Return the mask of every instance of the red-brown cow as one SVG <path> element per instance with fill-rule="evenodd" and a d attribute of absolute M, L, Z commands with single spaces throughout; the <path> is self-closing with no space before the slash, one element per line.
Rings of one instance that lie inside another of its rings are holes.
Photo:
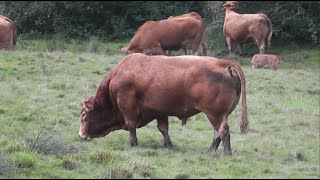
<path fill-rule="evenodd" d="M 7 17 L 0 15 L 0 47 L 4 49 L 10 50 L 14 50 L 15 48 L 17 37 L 17 32 L 15 23 Z"/>
<path fill-rule="evenodd" d="M 252 68 L 270 68 L 274 70 L 277 70 L 280 62 L 282 62 L 278 56 L 271 54 L 255 54 L 251 60 Z"/>
<path fill-rule="evenodd" d="M 130 133 L 130 145 L 135 147 L 138 143 L 136 135 L 136 129 L 144 126 L 155 119 L 157 120 L 157 126 L 164 138 L 164 146 L 172 146 L 168 131 L 168 116 L 175 116 L 181 119 L 186 119 L 200 112 L 204 112 L 207 116 L 215 132 L 215 136 L 208 152 L 216 151 L 221 141 L 223 142 L 225 154 L 231 154 L 230 139 L 228 120 L 228 116 L 236 107 L 242 93 L 242 111 L 241 124 L 240 128 L 243 133 L 247 132 L 248 125 L 245 83 L 245 76 L 240 66 L 232 60 L 221 60 L 207 56 L 149 56 L 139 53 L 135 53 L 127 56 L 111 70 L 108 74 L 102 81 L 97 91 L 96 95 L 85 100 L 81 112 L 81 123 L 79 133 L 80 140 L 89 140 L 96 138 L 105 136 L 111 132 L 120 129 L 128 130 Z"/>
<path fill-rule="evenodd" d="M 165 20 L 157 21 L 148 21 L 141 26 L 136 32 L 134 36 L 130 41 L 128 46 L 121 49 L 121 51 L 127 55 L 133 53 L 143 53 L 149 55 L 166 55 L 165 51 L 170 50 L 179 50 L 187 46 L 191 46 L 192 54 L 196 55 L 200 54 L 202 50 L 200 44 L 202 40 L 204 31 L 204 24 L 202 20 L 194 17 L 195 12 L 192 12 L 192 15 L 187 15 L 182 18 L 170 18 Z"/>
<path fill-rule="evenodd" d="M 171 16 L 167 19 L 178 18 L 192 17 L 195 18 L 201 21 L 203 21 L 202 17 L 197 13 L 196 12 L 193 12 L 189 13 L 177 16 Z M 199 55 L 207 56 L 207 51 L 208 47 L 207 43 L 205 39 L 205 37 L 203 34 L 202 42 L 201 40 L 199 52 L 198 56 Z M 191 44 L 185 44 L 185 46 L 181 48 L 184 51 L 185 55 L 192 54 L 191 49 L 192 49 Z M 168 53 L 169 57 L 171 54 L 171 50 L 169 50 Z M 190 51 L 190 53 L 188 53 L 188 48 Z"/>
<path fill-rule="evenodd" d="M 260 50 L 259 54 L 264 54 L 267 46 L 271 46 L 272 29 L 272 25 L 270 19 L 266 15 L 261 13 L 259 14 L 239 14 L 233 11 L 238 7 L 238 1 L 228 1 L 223 5 L 226 10 L 225 12 L 225 16 L 223 30 L 224 35 L 225 35 L 229 51 L 231 52 L 232 43 L 231 45 L 232 40 L 239 43 L 240 56 L 242 53 L 242 49 L 243 43 L 247 42 L 249 38 L 250 39 L 254 39 L 257 45 Z"/>

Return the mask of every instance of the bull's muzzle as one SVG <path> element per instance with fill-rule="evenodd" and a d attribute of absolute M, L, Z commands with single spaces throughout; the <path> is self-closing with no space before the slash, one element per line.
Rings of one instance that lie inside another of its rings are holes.
<path fill-rule="evenodd" d="M 87 141 L 91 141 L 93 138 L 86 136 L 85 137 L 80 135 L 79 133 L 79 138 L 80 142 Z"/>

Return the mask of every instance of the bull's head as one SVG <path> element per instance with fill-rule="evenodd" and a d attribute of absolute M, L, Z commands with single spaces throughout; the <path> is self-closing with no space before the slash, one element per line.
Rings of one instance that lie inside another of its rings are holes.
<path fill-rule="evenodd" d="M 111 109 L 109 109 L 103 108 L 96 104 L 94 95 L 93 96 L 83 101 L 85 102 L 84 103 L 80 111 L 81 115 L 81 122 L 79 132 L 79 136 L 81 140 L 86 140 L 88 141 L 93 139 L 94 138 L 102 137 L 105 136 L 110 133 L 110 132 L 121 128 L 121 124 L 119 120 L 117 120 L 115 116 L 114 118 L 114 112 L 113 114 Z"/>
<path fill-rule="evenodd" d="M 227 1 L 223 6 L 225 9 L 229 9 L 233 10 L 238 8 L 239 1 Z"/>

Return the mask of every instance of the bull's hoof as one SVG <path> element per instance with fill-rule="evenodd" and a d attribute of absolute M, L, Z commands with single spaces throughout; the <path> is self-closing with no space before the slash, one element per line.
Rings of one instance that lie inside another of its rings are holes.
<path fill-rule="evenodd" d="M 231 150 L 229 151 L 224 151 L 224 155 L 231 156 L 232 154 Z"/>
<path fill-rule="evenodd" d="M 173 146 L 172 142 L 168 142 L 170 143 L 164 143 L 164 147 L 168 148 L 172 148 L 174 145 Z"/>
<path fill-rule="evenodd" d="M 136 142 L 131 142 L 130 145 L 130 147 L 134 147 L 138 146 L 138 143 Z"/>

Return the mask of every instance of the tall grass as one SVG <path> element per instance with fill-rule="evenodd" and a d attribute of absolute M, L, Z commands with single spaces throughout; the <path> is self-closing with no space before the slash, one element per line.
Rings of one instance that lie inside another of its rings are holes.
<path fill-rule="evenodd" d="M 0 55 L 0 174 L 0 178 L 174 178 L 179 179 L 186 178 L 320 178 L 319 155 L 320 80 L 319 67 L 319 48 L 289 48 L 273 46 L 270 51 L 281 55 L 284 62 L 277 71 L 266 69 L 252 69 L 249 56 L 241 58 L 235 54 L 227 55 L 219 54 L 224 58 L 229 58 L 241 63 L 247 79 L 247 96 L 250 125 L 250 131 L 244 136 L 239 130 L 241 110 L 240 104 L 229 117 L 233 156 L 224 156 L 221 146 L 214 155 L 208 155 L 207 151 L 213 137 L 213 130 L 205 115 L 201 113 L 189 119 L 186 126 L 181 126 L 181 122 L 176 117 L 170 117 L 170 126 L 169 133 L 175 146 L 169 149 L 164 147 L 161 133 L 157 130 L 156 122 L 152 122 L 144 127 L 137 130 L 139 147 L 129 148 L 129 135 L 127 131 L 114 131 L 105 137 L 82 143 L 77 139 L 80 122 L 80 106 L 84 99 L 95 94 L 98 86 L 107 72 L 124 57 L 118 50 L 127 43 L 118 43 L 102 42 L 94 38 L 89 41 L 69 40 L 71 41 L 43 40 L 32 41 L 20 39 L 17 43 L 17 50 L 12 52 L 1 50 Z M 220 52 L 209 48 L 209 54 Z"/>

